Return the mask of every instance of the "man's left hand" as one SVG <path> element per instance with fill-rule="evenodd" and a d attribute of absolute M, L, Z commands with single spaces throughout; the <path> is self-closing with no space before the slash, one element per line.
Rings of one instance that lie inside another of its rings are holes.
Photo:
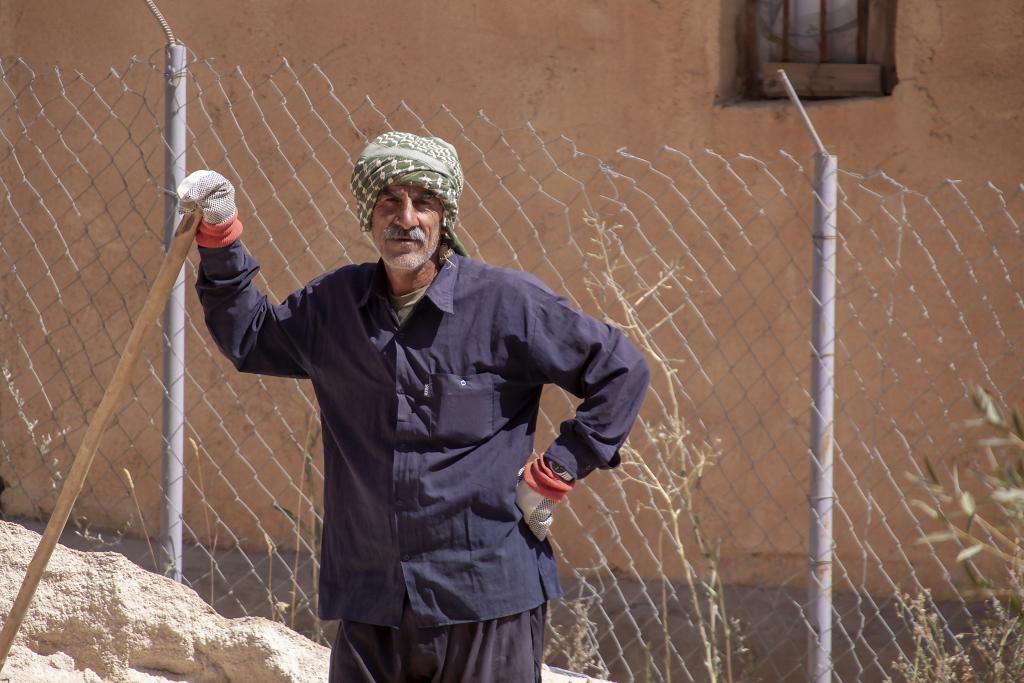
<path fill-rule="evenodd" d="M 540 457 L 533 460 L 522 469 L 516 491 L 516 503 L 523 515 L 524 520 L 533 534 L 541 541 L 547 540 L 555 507 L 576 483 L 566 470 L 557 464 Z"/>

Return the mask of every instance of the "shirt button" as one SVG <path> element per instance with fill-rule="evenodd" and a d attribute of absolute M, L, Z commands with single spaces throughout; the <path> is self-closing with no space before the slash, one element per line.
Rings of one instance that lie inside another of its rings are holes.
<path fill-rule="evenodd" d="M 460 379 L 460 386 L 466 386 L 467 384 L 466 380 L 462 379 L 461 381 Z"/>

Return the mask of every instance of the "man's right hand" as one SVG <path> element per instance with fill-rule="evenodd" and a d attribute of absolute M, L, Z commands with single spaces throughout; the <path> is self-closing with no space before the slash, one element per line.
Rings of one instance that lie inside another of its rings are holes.
<path fill-rule="evenodd" d="M 235 241 L 242 232 L 242 225 L 239 221 L 234 197 L 235 193 L 233 185 L 222 174 L 209 170 L 199 170 L 188 175 L 177 188 L 180 212 L 185 213 L 201 210 L 203 214 L 203 220 L 200 224 L 197 242 L 200 246 L 213 248 L 225 246 Z"/>
<path fill-rule="evenodd" d="M 233 186 L 224 176 L 212 170 L 199 170 L 188 175 L 176 189 L 179 200 L 179 210 L 183 213 L 190 213 L 198 209 L 202 209 L 204 221 L 210 225 L 222 224 L 233 216 L 236 211 Z"/>

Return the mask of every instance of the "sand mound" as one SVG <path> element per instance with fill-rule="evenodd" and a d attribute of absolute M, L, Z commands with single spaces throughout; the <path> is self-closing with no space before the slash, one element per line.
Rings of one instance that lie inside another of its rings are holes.
<path fill-rule="evenodd" d="M 190 588 L 146 571 L 117 553 L 81 552 L 58 546 L 47 567 L 0 677 L 0 681 L 15 683 L 157 683 L 250 681 L 254 683 L 296 682 L 324 683 L 328 676 L 329 650 L 272 621 L 256 617 L 229 619 L 220 616 Z M 39 534 L 0 520 L 0 613 L 6 618 L 40 538 Z M 544 683 L 573 683 L 592 679 L 557 670 L 545 670 Z"/>
<path fill-rule="evenodd" d="M 327 679 L 329 651 L 281 625 L 262 618 L 227 619 L 219 615 L 189 588 L 143 570 L 117 553 L 83 553 L 58 546 L 50 561 L 0 679 L 20 682 L 37 681 L 49 683 L 110 681 L 155 682 L 283 681 L 321 683 Z M 0 521 L 0 613 L 7 615 L 40 536 L 13 524 Z"/>

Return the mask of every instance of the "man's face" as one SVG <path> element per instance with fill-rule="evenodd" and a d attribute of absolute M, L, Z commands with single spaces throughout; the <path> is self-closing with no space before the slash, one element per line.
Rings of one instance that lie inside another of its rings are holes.
<path fill-rule="evenodd" d="M 371 234 L 385 264 L 395 270 L 417 271 L 429 261 L 438 248 L 444 208 L 440 198 L 430 190 L 415 186 L 389 185 L 379 193 L 372 212 L 371 225 Z"/>

